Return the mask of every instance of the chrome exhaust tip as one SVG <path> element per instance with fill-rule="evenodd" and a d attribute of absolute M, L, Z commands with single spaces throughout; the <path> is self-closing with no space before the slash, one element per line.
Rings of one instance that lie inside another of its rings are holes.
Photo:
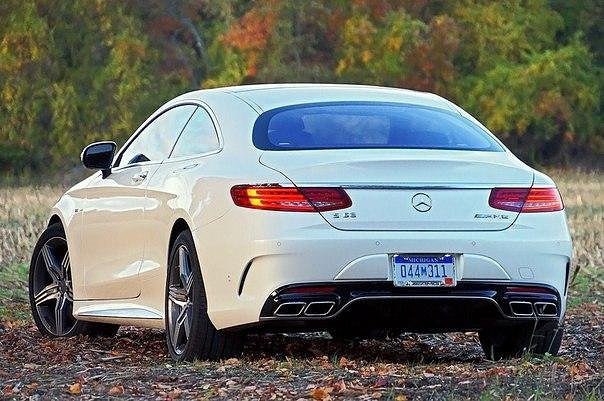
<path fill-rule="evenodd" d="M 310 302 L 304 310 L 304 316 L 325 316 L 329 314 L 335 305 L 335 301 L 318 301 L 316 302 Z"/>
<path fill-rule="evenodd" d="M 510 301 L 509 304 L 511 312 L 516 316 L 520 316 L 524 317 L 529 316 L 534 316 L 533 306 L 531 302 L 523 301 Z"/>
<path fill-rule="evenodd" d="M 305 308 L 306 304 L 305 302 L 285 302 L 280 304 L 274 312 L 274 316 L 283 317 L 292 317 L 299 316 Z"/>
<path fill-rule="evenodd" d="M 558 309 L 556 304 L 549 302 L 535 302 L 534 305 L 535 311 L 538 316 L 549 317 L 556 317 L 558 314 Z"/>

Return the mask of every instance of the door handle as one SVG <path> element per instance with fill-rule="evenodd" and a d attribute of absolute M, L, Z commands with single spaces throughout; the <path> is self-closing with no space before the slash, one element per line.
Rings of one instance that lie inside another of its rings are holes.
<path fill-rule="evenodd" d="M 198 165 L 196 162 L 195 164 L 191 164 L 181 168 L 173 170 L 172 172 L 173 174 L 177 174 L 183 171 L 185 171 L 191 169 L 192 169 L 198 166 Z"/>
<path fill-rule="evenodd" d="M 145 180 L 148 174 L 148 171 L 146 171 L 133 175 L 131 178 L 132 182 L 135 183 L 139 183 Z"/>

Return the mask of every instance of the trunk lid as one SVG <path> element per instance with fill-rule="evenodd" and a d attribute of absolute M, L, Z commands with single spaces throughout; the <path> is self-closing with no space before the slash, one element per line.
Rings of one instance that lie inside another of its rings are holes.
<path fill-rule="evenodd" d="M 374 149 L 350 150 L 327 150 L 269 151 L 263 153 L 260 158 L 261 163 L 284 174 L 297 186 L 336 186 L 344 188 L 352 201 L 352 206 L 346 209 L 320 213 L 335 228 L 343 230 L 376 231 L 491 231 L 507 229 L 514 221 L 519 213 L 494 209 L 489 206 L 489 198 L 492 187 L 531 187 L 533 180 L 533 173 L 527 166 L 504 152 L 455 151 L 441 150 L 396 150 Z"/>

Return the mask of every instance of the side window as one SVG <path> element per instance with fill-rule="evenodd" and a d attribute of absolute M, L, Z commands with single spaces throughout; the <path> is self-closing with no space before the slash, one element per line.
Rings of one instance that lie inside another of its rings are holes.
<path fill-rule="evenodd" d="M 197 106 L 191 105 L 183 105 L 170 109 L 156 118 L 133 140 L 125 151 L 121 154 L 119 166 L 123 166 L 139 162 L 150 161 L 160 161 L 168 157 L 175 141 Z"/>
<path fill-rule="evenodd" d="M 174 148 L 170 157 L 176 157 L 187 156 L 205 153 L 215 150 L 219 148 L 219 142 L 217 132 L 210 116 L 202 107 L 198 107 L 183 131 Z"/>

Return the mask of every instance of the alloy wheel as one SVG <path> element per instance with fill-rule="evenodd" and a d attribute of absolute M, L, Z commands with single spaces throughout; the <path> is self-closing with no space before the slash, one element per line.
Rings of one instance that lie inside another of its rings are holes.
<path fill-rule="evenodd" d="M 193 273 L 191 267 L 190 255 L 188 250 L 185 245 L 180 245 L 171 263 L 170 270 L 168 296 L 168 325 L 170 342 L 175 353 L 180 355 L 184 352 L 191 334 L 193 306 L 192 290 L 193 284 Z"/>
<path fill-rule="evenodd" d="M 37 256 L 33 274 L 33 301 L 38 315 L 45 328 L 52 334 L 56 336 L 68 336 L 74 329 L 77 321 L 73 316 L 73 294 L 69 254 L 66 239 L 59 237 L 53 237 L 44 243 Z"/>

